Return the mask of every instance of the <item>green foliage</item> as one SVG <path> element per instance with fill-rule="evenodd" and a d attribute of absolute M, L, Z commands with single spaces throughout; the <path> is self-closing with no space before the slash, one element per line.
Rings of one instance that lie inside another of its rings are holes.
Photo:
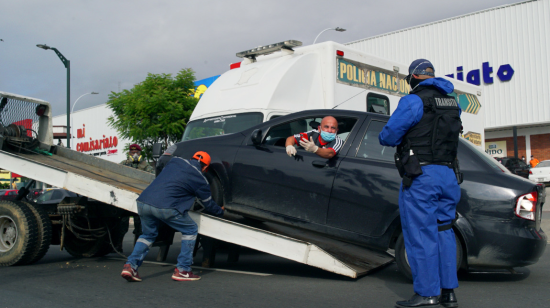
<path fill-rule="evenodd" d="M 189 119 L 199 99 L 190 96 L 194 89 L 194 71 L 189 68 L 181 70 L 174 78 L 171 74 L 148 74 L 146 79 L 129 90 L 124 90 L 117 93 L 111 92 L 107 106 L 112 109 L 114 115 L 108 118 L 109 125 L 117 130 L 121 137 L 129 139 L 141 146 L 143 150 L 142 155 L 151 160 L 152 144 L 160 142 L 164 143 L 166 147 L 180 140 Z"/>
<path fill-rule="evenodd" d="M 0 189 L 8 189 L 10 188 L 10 184 L 8 183 L 0 183 Z"/>

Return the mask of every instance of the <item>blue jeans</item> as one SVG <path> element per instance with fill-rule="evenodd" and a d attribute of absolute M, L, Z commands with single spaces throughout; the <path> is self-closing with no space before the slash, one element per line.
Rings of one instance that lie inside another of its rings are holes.
<path fill-rule="evenodd" d="M 195 222 L 189 217 L 188 213 L 182 214 L 175 209 L 162 209 L 137 201 L 138 213 L 140 215 L 142 227 L 142 233 L 136 243 L 133 252 L 128 258 L 126 264 L 130 264 L 136 271 L 141 264 L 158 235 L 158 228 L 161 221 L 177 231 L 182 233 L 181 246 L 181 251 L 177 259 L 177 268 L 181 271 L 191 271 L 191 266 L 193 262 L 193 254 L 198 228 Z"/>

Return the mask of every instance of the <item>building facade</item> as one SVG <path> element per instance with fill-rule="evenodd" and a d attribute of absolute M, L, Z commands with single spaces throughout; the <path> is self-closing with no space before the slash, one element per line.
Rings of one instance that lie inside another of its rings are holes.
<path fill-rule="evenodd" d="M 477 85 L 482 86 L 482 108 L 484 108 L 485 144 L 486 152 L 493 156 L 514 156 L 513 127 L 517 128 L 518 157 L 528 157 L 532 155 L 542 161 L 550 158 L 550 52 L 550 0 L 520 2 L 515 4 L 502 6 L 393 32 L 348 43 L 347 45 L 371 54 L 405 63 L 409 63 L 418 58 L 429 59 L 435 66 L 436 75 L 443 75 Z"/>

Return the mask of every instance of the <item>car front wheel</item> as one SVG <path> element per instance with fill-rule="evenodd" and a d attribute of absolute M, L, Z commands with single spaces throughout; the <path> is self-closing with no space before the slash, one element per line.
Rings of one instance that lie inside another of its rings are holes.
<path fill-rule="evenodd" d="M 403 234 L 402 232 L 398 238 L 395 247 L 395 257 L 396 263 L 400 272 L 408 279 L 412 281 L 413 280 L 412 273 L 409 262 L 407 256 Z M 457 271 L 459 270 L 462 263 L 463 257 L 463 250 L 462 245 L 455 231 L 455 235 L 457 258 L 456 256 L 457 262 Z"/>

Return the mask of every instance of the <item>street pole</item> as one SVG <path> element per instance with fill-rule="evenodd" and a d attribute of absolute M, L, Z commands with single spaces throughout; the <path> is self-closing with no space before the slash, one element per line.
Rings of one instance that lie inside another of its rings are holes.
<path fill-rule="evenodd" d="M 74 109 L 77 103 L 80 99 L 81 98 L 86 95 L 93 94 L 100 94 L 97 92 L 88 92 L 90 93 L 86 93 L 77 98 L 77 99 L 74 103 L 71 110 L 70 115 L 71 113 L 71 125 L 70 127 L 71 135 L 73 135 L 73 130 L 72 132 L 73 125 L 72 116 L 73 118 Z"/>
<path fill-rule="evenodd" d="M 45 50 L 51 49 L 52 50 L 56 53 L 64 65 L 67 70 L 67 102 L 66 106 L 67 110 L 67 148 L 70 148 L 70 140 L 71 136 L 70 131 L 70 61 L 63 56 L 56 48 L 47 46 L 48 45 L 42 44 L 35 45 L 36 46 Z"/>
<path fill-rule="evenodd" d="M 340 32 L 343 32 L 347 30 L 339 27 L 335 27 L 337 28 L 328 28 L 320 32 L 315 39 L 313 43 L 314 45 L 316 42 L 316 41 L 321 34 L 326 31 L 333 30 Z"/>

